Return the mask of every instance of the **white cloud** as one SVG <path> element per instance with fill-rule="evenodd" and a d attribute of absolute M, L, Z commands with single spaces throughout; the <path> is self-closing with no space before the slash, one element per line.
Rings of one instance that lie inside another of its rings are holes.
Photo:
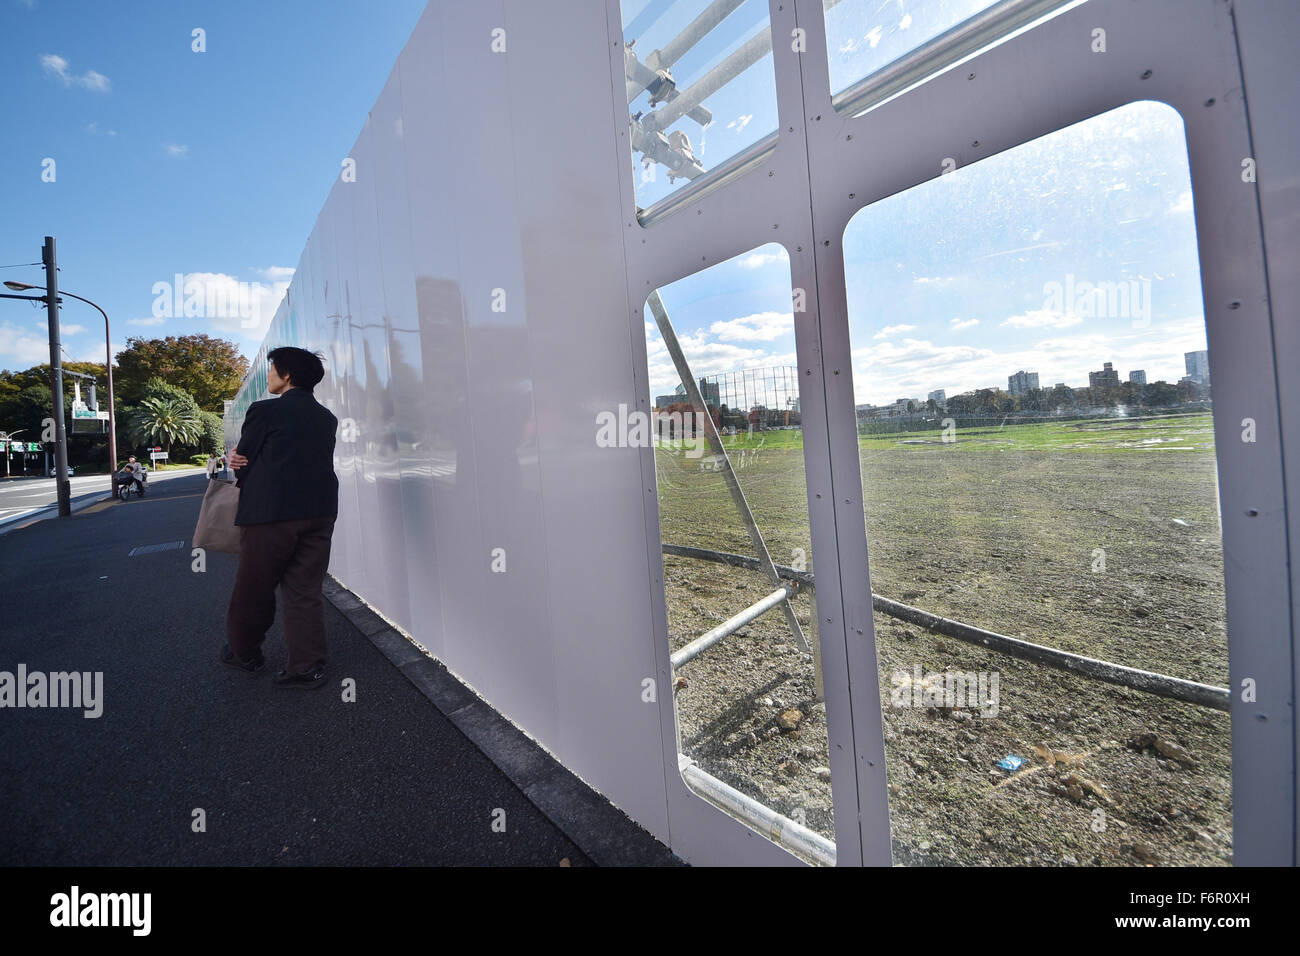
<path fill-rule="evenodd" d="M 253 270 L 264 278 L 274 282 L 290 282 L 296 271 L 294 267 L 276 266 L 262 268 Z"/>
<path fill-rule="evenodd" d="M 107 77 L 93 70 L 89 70 L 76 81 L 87 88 L 102 92 L 108 92 L 111 83 Z"/>
<path fill-rule="evenodd" d="M 105 345 L 102 340 L 77 349 L 70 353 L 73 361 L 103 363 L 105 359 Z M 127 348 L 124 343 L 111 343 L 111 354 L 115 357 Z M 104 383 L 100 382 L 101 389 Z M 101 408 L 107 406 L 101 404 Z"/>
<path fill-rule="evenodd" d="M 189 145 L 166 143 L 164 148 L 168 154 L 174 157 L 185 157 L 188 153 Z"/>
<path fill-rule="evenodd" d="M 936 277 L 914 276 L 913 280 L 914 284 L 925 286 L 930 285 L 938 286 L 939 285 L 948 285 L 954 281 L 954 277 Z"/>
<path fill-rule="evenodd" d="M 1033 341 L 1021 341 L 1007 351 L 958 345 L 937 346 L 929 341 L 907 339 L 903 343 L 887 342 L 853 351 L 855 401 L 885 404 L 901 396 L 918 397 L 941 387 L 951 396 L 979 388 L 1007 388 L 1007 376 L 1019 369 L 1038 372 L 1044 388 L 1062 381 L 1073 387 L 1087 386 L 1087 372 L 1100 369 L 1105 361 L 1111 361 L 1124 380 L 1131 369 L 1146 369 L 1149 381 L 1163 380 L 1175 383 L 1184 373 L 1183 353 L 1205 348 L 1205 324 L 1202 316 L 1191 316 L 1142 329 L 1111 330 L 1105 333 L 1065 335 Z"/>
<path fill-rule="evenodd" d="M 766 253 L 754 252 L 740 259 L 737 264 L 742 268 L 757 269 L 778 262 L 783 264 L 788 262 L 788 255 L 783 251 Z"/>
<path fill-rule="evenodd" d="M 793 313 L 764 312 L 729 320 L 714 322 L 710 327 L 709 331 L 723 341 L 771 341 L 793 332 Z"/>
<path fill-rule="evenodd" d="M 95 135 L 101 134 L 112 137 L 117 135 L 117 131 L 110 128 L 100 130 L 99 125 L 97 121 L 93 121 L 85 127 L 86 132 Z"/>
<path fill-rule="evenodd" d="M 163 324 L 168 320 L 163 317 L 148 317 L 146 318 L 136 318 L 127 320 L 126 325 L 143 326 L 154 326 Z"/>
<path fill-rule="evenodd" d="M 894 325 L 882 327 L 873 337 L 878 340 L 887 338 L 893 334 L 915 330 L 916 326 L 907 324 Z"/>
<path fill-rule="evenodd" d="M 59 326 L 60 335 L 74 335 L 86 331 L 86 327 L 78 324 L 69 324 L 61 322 Z"/>
<path fill-rule="evenodd" d="M 1172 214 L 1188 213 L 1193 211 L 1193 199 L 1191 191 L 1183 191 L 1179 195 L 1168 211 Z"/>
<path fill-rule="evenodd" d="M 749 347 L 713 340 L 713 330 L 701 330 L 691 335 L 679 336 L 679 343 L 696 377 L 748 368 L 797 364 L 794 351 L 776 353 L 759 347 Z M 651 395 L 665 394 L 674 390 L 681 381 L 661 339 L 647 340 L 647 353 L 650 390 Z M 775 313 L 762 313 L 745 319 L 718 322 L 714 325 L 737 329 L 732 323 L 760 320 L 755 324 L 770 323 Z M 788 325 L 792 318 L 792 313 L 781 316 Z"/>
<path fill-rule="evenodd" d="M 1014 328 L 1064 328 L 1082 323 L 1082 317 L 1073 314 L 1043 309 L 1045 310 L 1031 310 L 1025 313 L 1009 317 L 1000 324 Z"/>
<path fill-rule="evenodd" d="M 174 277 L 166 277 L 163 291 L 154 293 L 154 316 L 185 318 L 210 323 L 217 332 L 229 332 L 252 339 L 264 336 L 289 285 L 288 281 L 280 280 L 247 282 L 225 273 L 188 273 L 183 278 L 183 288 L 179 291 L 174 288 Z"/>
<path fill-rule="evenodd" d="M 910 14 L 905 14 L 899 22 L 899 30 L 906 30 L 911 26 L 913 19 Z"/>
<path fill-rule="evenodd" d="M 863 37 L 873 50 L 879 43 L 883 36 L 883 26 L 876 26 Z"/>
<path fill-rule="evenodd" d="M 959 318 L 953 318 L 950 322 L 950 327 L 952 331 L 960 331 L 978 325 L 980 320 L 974 319 L 963 320 Z"/>
<path fill-rule="evenodd" d="M 48 335 L 44 333 L 38 335 L 25 331 L 5 321 L 0 327 L 0 368 L 26 368 L 39 363 L 49 361 L 49 344 Z"/>
<path fill-rule="evenodd" d="M 732 129 L 737 133 L 742 132 L 753 119 L 753 114 L 745 114 L 725 124 L 727 129 Z"/>
<path fill-rule="evenodd" d="M 55 54 L 45 54 L 40 57 L 40 62 L 43 68 L 46 72 L 57 76 L 67 81 L 69 76 L 68 71 L 68 61 L 64 58 Z"/>
<path fill-rule="evenodd" d="M 45 54 L 40 56 L 39 61 L 46 74 L 56 77 L 66 86 L 77 85 L 98 92 L 108 92 L 111 84 L 109 78 L 93 70 L 89 70 L 79 76 L 71 72 L 69 68 L 69 61 L 65 58 L 56 54 Z"/>

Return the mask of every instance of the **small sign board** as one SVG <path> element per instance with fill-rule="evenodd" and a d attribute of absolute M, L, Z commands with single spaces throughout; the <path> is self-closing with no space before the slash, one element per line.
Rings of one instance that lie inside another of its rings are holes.
<path fill-rule="evenodd" d="M 160 451 L 156 449 L 152 449 L 150 454 L 151 460 L 155 465 L 159 461 L 163 461 L 168 459 L 168 453 Z"/>

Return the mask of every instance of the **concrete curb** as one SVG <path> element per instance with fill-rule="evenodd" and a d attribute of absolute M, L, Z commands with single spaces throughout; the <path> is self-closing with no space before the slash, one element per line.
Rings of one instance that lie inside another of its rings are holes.
<path fill-rule="evenodd" d="M 599 866 L 682 866 L 687 865 L 639 825 L 564 766 L 406 635 L 329 574 L 323 585 L 324 596 L 387 657 L 393 665 L 490 759 L 546 817 Z"/>

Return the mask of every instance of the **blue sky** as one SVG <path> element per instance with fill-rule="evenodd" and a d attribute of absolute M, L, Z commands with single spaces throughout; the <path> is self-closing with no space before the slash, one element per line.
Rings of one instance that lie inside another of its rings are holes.
<path fill-rule="evenodd" d="M 713 114 L 713 121 L 706 129 L 687 116 L 669 125 L 667 130 L 685 132 L 694 155 L 707 170 L 774 131 L 777 123 L 775 87 L 771 52 L 710 96 L 704 104 Z M 686 90 L 754 35 L 768 30 L 768 8 L 766 0 L 746 0 L 701 41 L 669 67 L 678 90 Z M 635 41 L 634 51 L 643 63 L 649 54 L 670 42 L 708 5 L 707 0 L 676 2 L 669 0 L 623 0 L 624 42 Z M 688 183 L 683 177 L 670 184 L 665 166 L 645 167 L 638 153 L 634 160 L 637 202 L 643 209 Z M 630 112 L 649 112 L 648 93 L 643 92 L 630 103 Z"/>
<path fill-rule="evenodd" d="M 130 336 L 151 337 L 202 332 L 237 341 L 246 356 L 254 355 L 332 182 L 424 7 L 424 0 L 380 0 L 369 5 L 327 0 L 227 0 L 180 4 L 163 0 L 105 3 L 88 0 L 0 0 L 0 95 L 5 139 L 0 154 L 0 266 L 38 261 L 44 235 L 57 238 L 61 285 L 104 306 L 112 319 L 115 350 Z M 153 284 L 172 281 L 176 273 L 199 277 L 204 284 L 224 289 L 240 282 L 260 284 L 262 327 L 243 328 L 240 318 L 155 318 Z M 44 314 L 21 302 L 0 300 L 0 368 L 21 369 L 49 360 Z M 66 301 L 61 315 L 65 358 L 103 361 L 103 319 L 87 306 Z M 43 283 L 40 267 L 0 268 L 0 279 Z M 192 52 L 194 28 L 206 31 L 206 53 Z M 42 182 L 43 160 L 54 159 L 54 182 Z"/>
<path fill-rule="evenodd" d="M 832 92 L 840 91 L 991 4 L 994 0 L 826 0 L 827 52 Z M 668 131 L 684 131 L 697 158 L 707 171 L 777 129 L 777 112 L 772 57 L 769 53 L 704 102 L 715 120 L 705 128 L 687 116 L 667 126 Z M 745 0 L 714 29 L 669 68 L 678 90 L 687 90 L 751 37 L 769 30 L 768 0 Z M 643 63 L 652 51 L 663 48 L 710 5 L 711 0 L 622 0 L 625 43 L 635 41 L 634 50 Z M 688 183 L 682 177 L 670 184 L 665 168 L 645 165 L 636 159 L 637 203 L 644 208 Z M 643 92 L 630 103 L 632 113 L 650 111 L 648 94 Z"/>
<path fill-rule="evenodd" d="M 44 234 L 58 238 L 63 287 L 101 302 L 113 316 L 115 348 L 129 337 L 205 332 L 233 339 L 253 356 L 338 170 L 423 7 L 423 0 L 389 0 L 363 9 L 340 2 L 132 3 L 124 15 L 101 3 L 0 0 L 0 86 L 7 136 L 0 154 L 1 266 L 35 261 Z M 845 235 L 856 392 L 861 403 L 1000 384 L 1020 367 L 1039 372 L 1043 383 L 1083 384 L 1103 360 L 1173 381 L 1183 374 L 1182 352 L 1205 347 L 1185 144 L 1177 113 L 1159 104 L 1134 104 L 863 209 Z M 678 331 L 700 374 L 794 362 L 788 262 L 781 250 L 765 247 L 663 290 Z M 844 0 L 828 14 L 833 85 L 849 83 L 980 6 L 983 0 L 904 4 L 897 0 Z M 770 54 L 706 101 L 716 119 L 706 132 L 683 118 L 697 153 L 710 167 L 763 136 L 776 125 Z M 153 287 L 181 273 L 217 289 L 259 283 L 261 328 L 230 318 L 158 318 Z M 748 0 L 673 67 L 685 88 L 767 24 L 764 0 Z M 0 368 L 25 368 L 49 359 L 43 316 L 26 304 L 0 301 Z M 631 0 L 624 5 L 625 32 L 641 56 L 670 40 L 705 3 Z M 1121 284 L 1149 302 L 1149 314 L 1091 314 L 1076 303 L 1049 303 L 1048 287 L 1082 282 Z M 100 359 L 103 339 L 95 312 L 73 302 L 64 306 L 64 353 L 76 359 Z M 671 390 L 676 376 L 650 327 L 651 394 Z M 643 205 L 670 191 L 662 171 L 637 190 Z M 40 268 L 0 268 L 0 278 L 39 282 Z M 206 53 L 192 52 L 194 28 L 205 29 Z M 55 182 L 41 181 L 45 159 L 55 160 Z"/>
<path fill-rule="evenodd" d="M 921 185 L 860 210 L 844 234 L 856 401 L 881 404 L 943 388 L 949 396 L 980 387 L 1007 387 L 1007 376 L 1021 369 L 1038 372 L 1041 384 L 1087 385 L 1089 373 L 1110 360 L 1124 381 L 1131 370 L 1145 370 L 1148 381 L 1176 381 L 1185 374 L 1183 353 L 1206 348 L 1198 259 L 1184 129 L 1179 115 L 1167 105 L 1145 102 L 1126 106 Z M 770 244 L 660 290 L 686 355 L 699 375 L 795 362 L 789 267 L 785 251 Z M 987 4 L 981 0 L 904 3 L 899 0 L 843 0 L 827 14 L 832 87 L 841 89 Z M 680 121 L 708 169 L 776 127 L 770 54 L 708 100 L 716 121 L 703 135 L 689 118 Z M 637 37 L 641 57 L 663 45 L 704 8 L 705 0 L 672 4 L 642 0 L 624 3 L 625 38 Z M 686 87 L 767 22 L 746 2 L 673 70 L 680 87 Z M 652 321 L 647 322 L 651 396 L 670 392 L 678 379 Z M 642 206 L 671 192 L 661 168 L 654 181 L 637 185 Z"/>

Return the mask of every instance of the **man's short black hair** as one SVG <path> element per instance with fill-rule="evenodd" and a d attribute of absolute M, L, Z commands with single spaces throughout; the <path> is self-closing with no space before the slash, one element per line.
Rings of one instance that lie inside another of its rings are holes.
<path fill-rule="evenodd" d="M 320 355 L 297 347 L 281 346 L 268 353 L 268 360 L 273 362 L 278 373 L 283 377 L 288 378 L 292 386 L 310 391 L 324 378 L 324 368 Z"/>

